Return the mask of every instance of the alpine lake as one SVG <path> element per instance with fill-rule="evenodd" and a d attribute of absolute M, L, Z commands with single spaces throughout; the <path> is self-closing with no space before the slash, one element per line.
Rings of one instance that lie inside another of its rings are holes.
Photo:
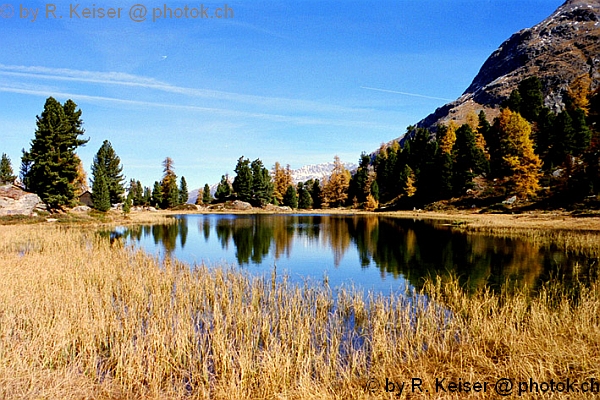
<path fill-rule="evenodd" d="M 469 293 L 487 287 L 496 292 L 505 288 L 524 288 L 535 291 L 547 282 L 554 280 L 584 282 L 595 275 L 600 258 L 596 252 L 571 250 L 567 247 L 541 243 L 521 238 L 501 237 L 455 229 L 452 223 L 443 221 L 400 218 L 376 215 L 310 214 L 189 214 L 173 216 L 172 223 L 117 228 L 105 234 L 122 239 L 126 245 L 142 249 L 160 258 L 174 258 L 190 265 L 231 266 L 256 276 L 284 277 L 297 284 L 310 283 L 329 286 L 334 290 L 343 287 L 386 296 L 392 293 L 400 295 L 407 290 L 420 290 L 427 278 L 454 276 Z"/>

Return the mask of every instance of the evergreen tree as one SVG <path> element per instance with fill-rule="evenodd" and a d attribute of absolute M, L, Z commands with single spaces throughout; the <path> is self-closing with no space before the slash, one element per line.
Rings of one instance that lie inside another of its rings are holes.
<path fill-rule="evenodd" d="M 152 192 L 151 203 L 150 203 L 153 207 L 157 208 L 161 208 L 161 207 L 163 203 L 163 193 L 162 188 L 160 182 L 156 181 L 155 181 Z"/>
<path fill-rule="evenodd" d="M 452 196 L 453 190 L 453 161 L 451 153 L 441 153 L 438 155 L 439 159 L 439 198 L 446 199 Z"/>
<path fill-rule="evenodd" d="M 16 177 L 13 173 L 13 171 L 10 158 L 3 152 L 0 162 L 0 185 L 11 184 L 15 181 Z"/>
<path fill-rule="evenodd" d="M 315 179 L 314 181 L 310 180 L 306 183 L 307 187 L 307 189 L 310 188 L 309 190 L 311 195 L 312 200 L 313 208 L 318 209 L 322 208 L 321 195 L 321 187 L 319 179 Z M 310 184 L 308 183 L 311 182 Z"/>
<path fill-rule="evenodd" d="M 186 204 L 189 198 L 189 194 L 187 184 L 185 177 L 182 176 L 180 181 L 179 198 L 179 204 Z"/>
<path fill-rule="evenodd" d="M 152 190 L 148 187 L 144 187 L 143 196 L 143 200 L 142 205 L 147 206 L 148 206 L 151 204 L 152 200 Z"/>
<path fill-rule="evenodd" d="M 255 204 L 262 206 L 271 202 L 273 195 L 273 184 L 268 170 L 264 166 L 260 159 L 256 159 L 251 163 L 252 177 L 252 198 Z"/>
<path fill-rule="evenodd" d="M 522 80 L 519 84 L 518 88 L 521 98 L 521 102 L 519 110 L 513 110 L 520 113 L 522 117 L 531 123 L 537 121 L 539 115 L 543 108 L 543 101 L 542 84 L 539 78 L 534 76 Z"/>
<path fill-rule="evenodd" d="M 162 192 L 162 199 L 161 208 L 166 209 L 175 207 L 180 204 L 180 191 L 177 185 L 177 177 L 174 171 L 174 162 L 170 157 L 166 157 L 163 163 L 163 170 L 164 174 L 160 184 Z"/>
<path fill-rule="evenodd" d="M 298 195 L 298 208 L 303 209 L 308 209 L 312 208 L 312 199 L 309 190 L 307 186 L 301 182 L 299 182 L 297 191 Z"/>
<path fill-rule="evenodd" d="M 510 109 L 511 111 L 519 113 L 521 111 L 522 99 L 520 92 L 518 89 L 514 89 L 511 93 L 508 99 L 503 103 L 503 107 Z"/>
<path fill-rule="evenodd" d="M 232 188 L 227 175 L 223 175 L 217 187 L 215 194 L 216 199 L 220 201 L 224 201 L 227 197 L 231 196 L 232 192 Z"/>
<path fill-rule="evenodd" d="M 202 202 L 205 204 L 210 204 L 213 200 L 212 196 L 210 192 L 210 186 L 206 183 L 203 190 L 202 197 Z"/>
<path fill-rule="evenodd" d="M 131 212 L 131 209 L 133 200 L 133 196 L 131 192 L 127 195 L 122 207 L 123 215 L 126 216 Z"/>
<path fill-rule="evenodd" d="M 379 187 L 376 180 L 373 180 L 373 181 L 370 188 L 370 194 L 373 198 L 374 200 L 378 202 L 379 200 Z"/>
<path fill-rule="evenodd" d="M 487 172 L 488 168 L 488 163 L 482 150 L 476 146 L 475 136 L 470 126 L 464 123 L 456 132 L 457 138 L 454 151 L 453 150 L 454 163 L 452 169 L 453 182 L 452 187 L 457 194 L 461 195 L 463 191 L 472 187 L 473 178 L 479 174 Z"/>
<path fill-rule="evenodd" d="M 293 185 L 289 185 L 284 196 L 283 200 L 283 204 L 284 206 L 288 206 L 293 209 L 294 209 L 298 208 L 298 197 L 297 192 L 294 186 Z"/>
<path fill-rule="evenodd" d="M 356 198 L 359 204 L 364 203 L 369 192 L 370 187 L 367 186 L 370 185 L 369 176 L 370 156 L 364 152 L 362 152 L 359 161 L 359 166 L 356 173 L 351 178 L 348 193 L 349 191 L 349 198 Z"/>
<path fill-rule="evenodd" d="M 135 206 L 140 206 L 144 205 L 145 202 L 144 197 L 145 192 L 141 182 L 138 180 L 136 181 L 135 190 L 135 196 L 133 200 Z"/>
<path fill-rule="evenodd" d="M 93 205 L 95 209 L 99 211 L 104 212 L 108 211 L 111 207 L 110 194 L 107 182 L 104 174 L 104 170 L 100 168 L 94 172 L 94 177 L 92 185 L 92 195 Z"/>
<path fill-rule="evenodd" d="M 31 190 L 29 184 L 31 167 L 33 162 L 29 153 L 22 148 L 22 156 L 19 174 L 19 177 L 23 186 L 25 190 Z"/>
<path fill-rule="evenodd" d="M 233 189 L 238 199 L 242 201 L 248 202 L 252 201 L 252 177 L 252 171 L 250 167 L 250 161 L 242 156 L 238 160 L 235 170 L 236 176 L 233 182 Z"/>
<path fill-rule="evenodd" d="M 27 165 L 27 171 L 24 177 L 24 182 L 28 189 L 36 193 L 51 208 L 59 208 L 74 204 L 75 190 L 73 183 L 77 176 L 78 161 L 75 151 L 78 147 L 84 145 L 88 140 L 77 139 L 84 133 L 82 128 L 81 111 L 76 111 L 76 104 L 69 99 L 64 106 L 50 96 L 46 101 L 42 115 L 37 117 L 35 137 L 31 143 L 31 149 L 23 154 L 23 164 Z"/>
<path fill-rule="evenodd" d="M 106 182 L 109 192 L 110 203 L 113 204 L 121 203 L 123 200 L 123 195 L 125 191 L 123 185 L 122 167 L 119 158 L 108 140 L 105 139 L 94 158 L 93 163 L 91 168 L 94 179 L 98 174 L 99 169 Z"/>

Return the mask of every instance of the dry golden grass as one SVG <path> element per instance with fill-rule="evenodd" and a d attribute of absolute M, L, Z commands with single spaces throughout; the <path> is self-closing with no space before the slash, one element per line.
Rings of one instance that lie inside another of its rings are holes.
<path fill-rule="evenodd" d="M 51 225 L 0 226 L 0 399 L 326 399 L 394 398 L 394 394 L 385 392 L 385 382 L 407 382 L 402 398 L 496 398 L 492 384 L 499 379 L 553 381 L 600 379 L 600 284 L 596 282 L 575 292 L 561 290 L 560 284 L 551 285 L 532 298 L 524 294 L 508 295 L 483 292 L 471 297 L 464 294 L 455 282 L 428 282 L 425 291 L 427 295 L 408 293 L 406 297 L 364 299 L 351 290 L 343 290 L 336 296 L 321 284 L 291 285 L 284 279 L 250 277 L 231 268 L 190 267 L 174 261 L 161 262 L 140 251 L 111 245 L 91 232 Z M 488 382 L 487 392 L 436 392 L 435 379 L 454 380 Z M 424 393 L 410 391 L 411 378 L 421 378 Z M 526 398 L 540 398 L 540 393 L 520 396 Z M 571 397 L 585 398 L 581 392 Z"/>

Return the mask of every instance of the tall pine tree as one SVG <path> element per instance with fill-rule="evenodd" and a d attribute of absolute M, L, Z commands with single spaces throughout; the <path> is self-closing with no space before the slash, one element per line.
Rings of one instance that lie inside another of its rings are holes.
<path fill-rule="evenodd" d="M 213 200 L 210 190 L 210 186 L 206 183 L 203 190 L 202 195 L 202 202 L 205 204 L 210 204 Z"/>
<path fill-rule="evenodd" d="M 16 178 L 13 172 L 10 159 L 4 152 L 0 161 L 0 185 L 8 184 L 12 184 Z"/>
<path fill-rule="evenodd" d="M 179 198 L 179 204 L 186 204 L 189 198 L 189 194 L 187 184 L 185 177 L 182 176 L 180 181 Z"/>
<path fill-rule="evenodd" d="M 228 175 L 223 175 L 217 187 L 215 194 L 216 199 L 220 201 L 224 201 L 227 198 L 232 195 L 232 189 L 231 185 L 229 181 Z"/>
<path fill-rule="evenodd" d="M 122 166 L 120 160 L 112 146 L 112 144 L 107 140 L 105 140 L 95 156 L 93 162 L 91 169 L 95 180 L 100 170 L 106 182 L 107 187 L 108 187 L 110 203 L 115 204 L 124 202 L 123 195 L 125 191 L 123 184 Z"/>
<path fill-rule="evenodd" d="M 42 115 L 37 117 L 35 136 L 31 143 L 31 149 L 23 153 L 22 163 L 27 165 L 27 171 L 23 178 L 28 189 L 34 192 L 52 209 L 73 205 L 75 198 L 75 189 L 73 183 L 76 179 L 79 160 L 76 156 L 76 149 L 89 141 L 77 138 L 85 132 L 82 127 L 81 112 L 73 101 L 69 100 L 63 106 L 51 96 L 46 101 Z"/>

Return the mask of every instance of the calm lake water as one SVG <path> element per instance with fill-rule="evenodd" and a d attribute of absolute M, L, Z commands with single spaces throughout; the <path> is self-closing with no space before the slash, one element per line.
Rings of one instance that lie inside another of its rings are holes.
<path fill-rule="evenodd" d="M 534 289 L 549 279 L 572 279 L 574 271 L 583 275 L 592 266 L 598 264 L 598 259 L 545 248 L 523 240 L 495 238 L 483 235 L 457 232 L 443 222 L 405 219 L 378 216 L 312 215 L 232 215 L 211 214 L 177 216 L 174 224 L 142 226 L 117 230 L 127 242 L 163 257 L 173 257 L 191 264 L 234 265 L 253 274 L 269 276 L 276 266 L 278 275 L 287 274 L 292 281 L 302 282 L 308 279 L 322 283 L 326 279 L 331 287 L 350 285 L 384 294 L 405 290 L 406 286 L 420 288 L 426 276 L 455 274 L 463 285 L 472 290 L 487 285 L 497 289 L 508 280 L 518 286 L 526 285 Z"/>

